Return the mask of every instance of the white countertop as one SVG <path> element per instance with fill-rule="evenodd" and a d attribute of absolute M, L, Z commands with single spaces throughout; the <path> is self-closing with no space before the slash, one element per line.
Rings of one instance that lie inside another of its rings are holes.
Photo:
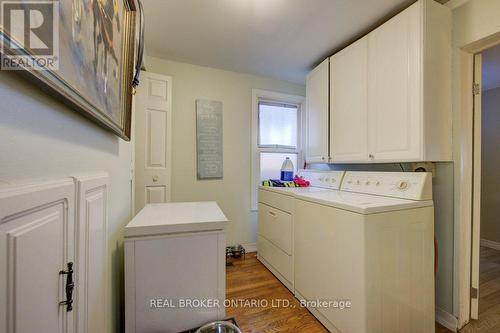
<path fill-rule="evenodd" d="M 224 230 L 228 221 L 226 217 L 216 202 L 179 202 L 174 203 L 148 204 L 137 214 L 125 228 L 125 237 L 149 236 L 161 234 L 208 231 L 215 230 Z"/>

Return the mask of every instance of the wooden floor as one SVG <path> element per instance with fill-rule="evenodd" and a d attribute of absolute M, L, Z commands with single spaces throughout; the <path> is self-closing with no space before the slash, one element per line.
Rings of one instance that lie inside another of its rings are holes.
<path fill-rule="evenodd" d="M 299 333 L 319 333 L 328 332 L 306 309 L 302 308 L 291 292 L 274 277 L 256 258 L 256 253 L 248 253 L 245 260 L 233 260 L 233 266 L 227 267 L 226 284 L 226 298 L 236 304 L 248 305 L 253 299 L 268 303 L 266 307 L 262 306 L 249 307 L 245 306 L 239 307 L 234 306 L 226 309 L 226 316 L 235 318 L 243 333 L 285 333 L 290 332 Z M 272 301 L 277 299 L 289 300 L 290 307 L 273 307 Z M 452 332 L 438 325 L 436 327 L 436 333 L 445 333 Z"/>
<path fill-rule="evenodd" d="M 483 247 L 481 247 L 480 256 L 480 266 L 479 307 L 479 320 L 472 322 L 460 331 L 463 333 L 474 333 L 478 332 L 483 333 L 496 333 L 500 332 L 500 251 Z"/>

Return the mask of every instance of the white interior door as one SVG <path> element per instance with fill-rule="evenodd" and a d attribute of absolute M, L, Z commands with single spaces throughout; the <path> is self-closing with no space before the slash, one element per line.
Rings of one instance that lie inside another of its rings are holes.
<path fill-rule="evenodd" d="M 477 320 L 479 317 L 479 300 L 480 244 L 480 231 L 481 197 L 481 110 L 482 106 L 481 103 L 482 57 L 480 53 L 474 56 L 474 120 L 473 157 L 473 206 L 472 210 L 473 214 L 472 219 L 472 252 L 471 256 L 472 260 L 471 289 L 471 318 Z"/>
<path fill-rule="evenodd" d="M 74 184 L 72 179 L 29 186 L 9 187 L 0 190 L 0 332 L 17 333 L 38 333 L 42 332 L 61 333 L 74 333 L 74 311 L 68 312 L 68 306 L 59 303 L 67 298 L 65 289 L 68 276 L 59 272 L 67 268 L 67 264 L 74 261 Z"/>
<path fill-rule="evenodd" d="M 170 201 L 171 182 L 170 178 L 171 170 L 171 122 L 172 104 L 171 100 L 172 82 L 171 77 L 147 72 L 141 72 L 141 84 L 138 88 L 135 98 L 135 165 L 134 169 L 135 185 L 135 213 L 139 212 L 147 203 L 160 203 Z"/>
<path fill-rule="evenodd" d="M 78 333 L 103 333 L 108 332 L 107 322 L 108 304 L 108 258 L 107 243 L 108 195 L 109 179 L 106 173 L 75 177 L 77 198 L 77 233 L 78 249 L 76 270 L 77 274 L 76 282 L 79 287 L 77 295 L 78 312 L 77 321 Z"/>

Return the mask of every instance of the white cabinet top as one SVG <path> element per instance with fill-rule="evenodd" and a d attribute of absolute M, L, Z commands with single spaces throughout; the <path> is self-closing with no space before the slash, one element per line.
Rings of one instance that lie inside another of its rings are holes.
<path fill-rule="evenodd" d="M 195 232 L 217 230 L 221 230 L 225 229 L 228 220 L 216 202 L 180 202 L 174 203 L 148 204 L 139 212 L 125 228 L 125 237 L 150 236 L 162 234 L 166 234 L 188 232 Z"/>

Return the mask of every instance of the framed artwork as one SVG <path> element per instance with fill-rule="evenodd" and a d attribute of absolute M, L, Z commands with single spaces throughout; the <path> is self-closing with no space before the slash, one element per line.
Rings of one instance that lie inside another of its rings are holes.
<path fill-rule="evenodd" d="M 130 140 L 131 113 L 133 89 L 132 85 L 134 66 L 136 11 L 135 0 L 118 0 L 16 1 L 2 0 L 2 24 L 0 28 L 0 41 L 2 45 L 2 70 L 16 70 L 34 81 L 39 87 L 87 117 L 115 133 L 126 141 Z"/>

